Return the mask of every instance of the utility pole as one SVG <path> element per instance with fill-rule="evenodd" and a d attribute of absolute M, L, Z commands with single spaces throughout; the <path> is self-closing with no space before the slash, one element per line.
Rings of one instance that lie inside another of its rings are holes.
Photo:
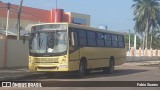
<path fill-rule="evenodd" d="M 137 40 L 136 36 L 137 38 L 136 32 L 135 30 L 134 41 L 134 53 L 136 57 L 136 47 L 137 41 L 136 38 Z"/>
<path fill-rule="evenodd" d="M 23 0 L 21 0 L 19 7 L 18 13 L 18 17 L 17 28 L 18 33 L 17 36 L 17 40 L 20 40 L 20 31 L 21 27 L 20 26 L 20 22 L 21 10 L 23 2 Z"/>
<path fill-rule="evenodd" d="M 8 32 L 9 24 L 9 19 L 10 9 L 10 5 L 12 4 L 8 3 L 7 4 L 7 17 L 6 30 L 6 38 L 8 36 Z"/>
<path fill-rule="evenodd" d="M 6 38 L 8 36 L 8 28 L 9 28 L 9 15 L 10 15 L 10 6 L 11 4 L 9 2 L 8 3 L 3 3 L 1 0 L 0 3 L 6 4 L 7 7 L 0 7 L 0 8 L 7 8 L 7 18 L 6 18 L 7 20 L 6 20 L 6 27 L 5 30 L 6 30 L 5 36 L 6 35 Z M 3 23 L 2 23 L 3 24 Z M 2 26 L 3 26 L 3 25 Z"/>
<path fill-rule="evenodd" d="M 55 16 L 55 24 L 57 21 L 57 0 L 56 1 L 56 5 Z"/>
<path fill-rule="evenodd" d="M 6 67 L 7 61 L 7 50 L 8 46 L 7 48 L 8 44 L 8 40 L 7 42 L 8 38 L 7 40 L 8 33 L 9 23 L 9 19 L 10 9 L 10 5 L 12 4 L 8 3 L 3 3 L 6 4 L 7 6 L 7 17 L 6 30 L 6 37 L 4 38 L 4 42 L 3 55 L 3 67 Z M 2 3 L 4 2 L 0 1 L 0 3 Z M 2 8 L 4 8 L 3 6 Z"/>
<path fill-rule="evenodd" d="M 130 28 L 129 30 L 129 53 L 130 51 Z"/>

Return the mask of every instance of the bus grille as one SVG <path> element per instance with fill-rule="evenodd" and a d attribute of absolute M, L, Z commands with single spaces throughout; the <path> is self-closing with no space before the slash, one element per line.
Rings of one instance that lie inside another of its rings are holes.
<path fill-rule="evenodd" d="M 35 63 L 58 63 L 58 58 L 35 58 Z"/>

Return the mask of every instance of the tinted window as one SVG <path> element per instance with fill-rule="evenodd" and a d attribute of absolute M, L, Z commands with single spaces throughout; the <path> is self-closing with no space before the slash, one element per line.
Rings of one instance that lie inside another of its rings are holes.
<path fill-rule="evenodd" d="M 97 39 L 103 39 L 104 35 L 101 33 L 97 33 Z"/>
<path fill-rule="evenodd" d="M 104 35 L 101 33 L 97 33 L 97 46 L 104 46 Z"/>
<path fill-rule="evenodd" d="M 110 47 L 111 47 L 111 41 L 105 41 L 105 46 Z"/>
<path fill-rule="evenodd" d="M 119 48 L 124 48 L 125 47 L 124 40 L 124 36 L 118 36 L 118 42 Z"/>
<path fill-rule="evenodd" d="M 86 45 L 86 32 L 81 30 L 79 32 L 79 41 L 80 45 L 83 45 L 81 46 Z"/>
<path fill-rule="evenodd" d="M 124 48 L 125 44 L 124 46 L 124 42 L 118 42 L 120 48 Z"/>
<path fill-rule="evenodd" d="M 96 46 L 96 37 L 95 32 L 89 31 L 87 33 L 88 46 Z"/>
<path fill-rule="evenodd" d="M 116 41 L 112 41 L 112 46 L 117 48 L 118 46 L 118 42 Z"/>
<path fill-rule="evenodd" d="M 118 41 L 123 41 L 123 36 L 118 36 Z"/>
<path fill-rule="evenodd" d="M 104 36 L 105 40 L 111 40 L 110 34 L 107 34 Z"/>
<path fill-rule="evenodd" d="M 91 39 L 95 39 L 95 32 L 89 31 L 87 33 L 88 38 Z"/>
<path fill-rule="evenodd" d="M 111 45 L 111 35 L 109 34 L 105 34 L 104 36 L 105 42 L 105 46 L 110 47 L 111 47 L 112 43 Z"/>
<path fill-rule="evenodd" d="M 117 36 L 118 35 L 113 35 L 111 36 L 112 38 L 112 46 L 114 47 L 118 47 Z"/>
<path fill-rule="evenodd" d="M 81 30 L 79 32 L 79 37 L 85 38 L 86 36 L 86 32 Z"/>
<path fill-rule="evenodd" d="M 117 35 L 112 35 L 112 41 L 117 41 Z"/>

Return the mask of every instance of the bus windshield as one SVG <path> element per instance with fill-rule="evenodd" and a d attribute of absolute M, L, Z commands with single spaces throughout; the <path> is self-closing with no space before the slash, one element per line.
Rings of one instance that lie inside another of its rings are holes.
<path fill-rule="evenodd" d="M 50 31 L 35 31 L 31 33 L 30 40 L 30 46 L 29 44 L 30 48 L 29 46 L 30 50 L 30 55 L 42 55 L 40 56 L 49 55 L 49 56 L 56 55 L 60 55 L 66 53 L 67 47 L 67 42 L 66 31 L 60 30 L 52 30 Z"/>

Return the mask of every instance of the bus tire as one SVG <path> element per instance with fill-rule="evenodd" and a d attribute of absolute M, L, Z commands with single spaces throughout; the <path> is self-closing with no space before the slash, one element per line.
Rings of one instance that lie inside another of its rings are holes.
<path fill-rule="evenodd" d="M 110 60 L 108 70 L 107 70 L 109 74 L 112 74 L 114 71 L 114 66 L 115 66 L 114 62 L 115 64 L 114 60 Z"/>
<path fill-rule="evenodd" d="M 109 62 L 109 67 L 105 67 L 103 70 L 104 73 L 112 74 L 114 71 L 114 69 L 115 63 L 113 59 L 112 58 Z"/>
<path fill-rule="evenodd" d="M 82 78 L 84 76 L 85 72 L 85 62 L 84 61 L 80 61 L 79 68 L 80 69 L 76 72 L 76 76 L 80 78 Z"/>
<path fill-rule="evenodd" d="M 48 77 L 46 78 L 54 78 L 55 77 L 55 73 L 48 72 L 44 74 Z"/>

